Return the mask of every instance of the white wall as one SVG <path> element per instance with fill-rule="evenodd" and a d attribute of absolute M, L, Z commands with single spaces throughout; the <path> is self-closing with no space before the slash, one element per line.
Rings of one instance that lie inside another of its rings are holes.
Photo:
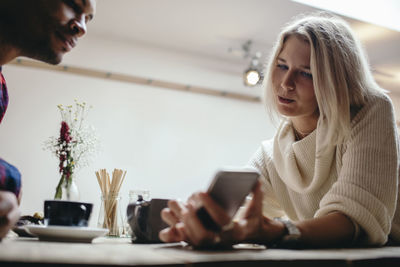
<path fill-rule="evenodd" d="M 10 65 L 2 67 L 9 88 L 10 104 L 0 129 L 0 156 L 20 169 L 23 180 L 22 214 L 29 214 L 42 210 L 43 200 L 52 198 L 59 178 L 56 159 L 49 152 L 42 149 L 44 140 L 58 133 L 60 120 L 56 104 L 72 104 L 74 99 L 85 101 L 94 106 L 87 121 L 95 127 L 101 139 L 102 151 L 90 166 L 77 172 L 77 183 L 81 193 L 81 200 L 96 203 L 90 225 L 96 224 L 100 202 L 100 191 L 94 172 L 101 168 L 121 168 L 127 170 L 127 177 L 121 189 L 124 213 L 130 189 L 149 189 L 152 197 L 173 198 L 186 198 L 194 191 L 205 188 L 215 170 L 223 165 L 244 165 L 263 140 L 271 137 L 276 130 L 270 123 L 261 103 L 253 103 L 197 94 L 179 92 L 158 88 L 104 80 Z M 77 49 L 66 56 L 64 63 L 123 73 L 217 88 L 228 88 L 234 90 L 242 89 L 240 77 L 234 76 L 234 68 L 227 63 L 157 49 L 93 38 L 85 38 Z"/>

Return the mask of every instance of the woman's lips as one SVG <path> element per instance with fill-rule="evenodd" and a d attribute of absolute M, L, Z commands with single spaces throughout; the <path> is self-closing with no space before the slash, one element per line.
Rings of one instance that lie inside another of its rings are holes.
<path fill-rule="evenodd" d="M 296 101 L 294 101 L 294 100 L 286 98 L 279 96 L 278 97 L 279 102 L 285 104 L 289 104 Z"/>

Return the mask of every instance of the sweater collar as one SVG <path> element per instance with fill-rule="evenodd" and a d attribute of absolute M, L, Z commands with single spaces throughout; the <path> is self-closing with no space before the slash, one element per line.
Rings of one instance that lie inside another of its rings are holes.
<path fill-rule="evenodd" d="M 281 124 L 274 138 L 273 153 L 274 165 L 282 181 L 291 189 L 299 193 L 310 193 L 320 188 L 332 172 L 336 173 L 336 167 L 334 155 L 335 153 L 335 148 L 328 149 L 323 155 L 317 157 L 318 146 L 326 135 L 323 121 L 319 121 L 316 129 L 306 137 L 299 141 L 295 141 L 295 137 L 291 121 L 284 120 Z"/>

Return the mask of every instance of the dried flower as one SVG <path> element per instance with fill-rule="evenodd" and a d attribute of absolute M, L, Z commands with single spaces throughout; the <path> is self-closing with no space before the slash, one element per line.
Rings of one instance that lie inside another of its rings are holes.
<path fill-rule="evenodd" d="M 72 105 L 67 106 L 59 105 L 57 106 L 60 111 L 62 120 L 59 137 L 51 137 L 44 143 L 45 147 L 44 148 L 49 150 L 59 159 L 59 170 L 61 177 L 56 189 L 55 199 L 61 199 L 62 195 L 62 187 L 66 187 L 67 197 L 69 200 L 69 190 L 71 185 L 73 172 L 78 168 L 89 165 L 92 158 L 99 151 L 99 141 L 93 127 L 85 126 L 84 121 L 88 112 L 85 102 L 80 103 L 75 100 L 75 111 Z"/>

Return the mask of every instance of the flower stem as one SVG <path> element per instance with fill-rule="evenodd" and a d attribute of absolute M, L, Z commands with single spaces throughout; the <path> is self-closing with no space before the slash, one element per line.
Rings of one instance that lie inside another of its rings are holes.
<path fill-rule="evenodd" d="M 66 175 L 62 175 L 60 180 L 56 188 L 56 192 L 54 198 L 55 199 L 61 199 L 62 197 L 62 185 L 64 184 L 65 176 Z"/>

